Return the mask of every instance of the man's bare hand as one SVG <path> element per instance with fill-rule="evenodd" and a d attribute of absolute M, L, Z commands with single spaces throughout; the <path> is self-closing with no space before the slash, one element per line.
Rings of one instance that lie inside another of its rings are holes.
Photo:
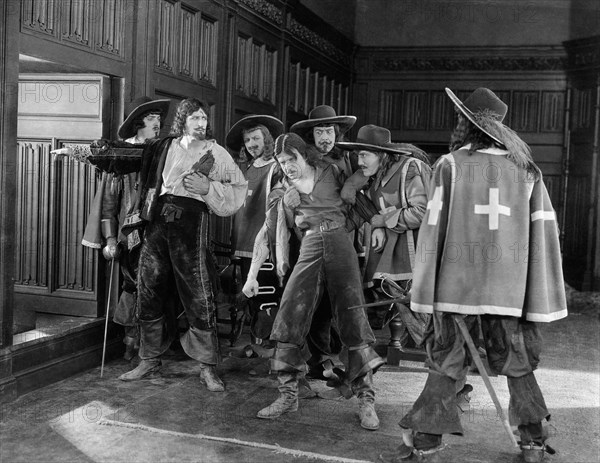
<path fill-rule="evenodd" d="M 371 245 L 374 251 L 378 253 L 383 251 L 386 241 L 386 234 L 384 228 L 373 228 L 371 236 Z"/>
<path fill-rule="evenodd" d="M 187 175 L 183 180 L 183 184 L 185 189 L 192 194 L 205 195 L 209 192 L 210 180 L 204 174 L 197 172 Z"/>
<path fill-rule="evenodd" d="M 258 294 L 259 289 L 259 285 L 257 280 L 255 279 L 249 278 L 244 285 L 242 291 L 245 296 L 246 294 L 246 297 L 250 298 Z"/>

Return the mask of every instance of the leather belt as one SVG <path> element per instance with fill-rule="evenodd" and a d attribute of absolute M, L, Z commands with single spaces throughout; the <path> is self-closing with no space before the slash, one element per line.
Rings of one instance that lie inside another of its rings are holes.
<path fill-rule="evenodd" d="M 314 225 L 307 229 L 303 231 L 303 236 L 312 234 L 341 229 L 345 227 L 345 224 L 341 224 L 333 222 L 324 221 L 317 225 Z"/>

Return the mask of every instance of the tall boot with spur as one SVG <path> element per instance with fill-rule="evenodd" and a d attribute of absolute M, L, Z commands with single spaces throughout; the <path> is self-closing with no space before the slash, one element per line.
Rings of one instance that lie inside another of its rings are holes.
<path fill-rule="evenodd" d="M 272 404 L 260 410 L 257 414 L 257 418 L 268 419 L 275 419 L 285 413 L 298 411 L 298 372 L 279 372 L 278 377 L 279 384 L 278 388 L 280 395 Z"/>

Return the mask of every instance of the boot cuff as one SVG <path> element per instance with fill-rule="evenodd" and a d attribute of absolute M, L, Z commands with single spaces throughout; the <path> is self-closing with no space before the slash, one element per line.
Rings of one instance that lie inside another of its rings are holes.
<path fill-rule="evenodd" d="M 141 359 L 149 359 L 159 357 L 168 349 L 171 341 L 168 335 L 168 332 L 165 325 L 165 320 L 163 316 L 161 318 L 149 321 L 145 320 L 140 320 L 140 346 L 139 355 Z"/>
<path fill-rule="evenodd" d="M 306 372 L 307 370 L 306 360 L 309 355 L 307 349 L 302 349 L 298 346 L 293 345 L 286 343 L 285 344 L 278 342 L 271 359 L 271 370 L 279 372 Z"/>
<path fill-rule="evenodd" d="M 361 376 L 365 375 L 370 371 L 375 372 L 378 368 L 384 364 L 383 359 L 369 346 L 365 346 L 362 348 L 348 351 L 348 356 L 347 379 L 350 382 Z"/>
<path fill-rule="evenodd" d="M 214 330 L 201 330 L 192 326 L 191 326 L 184 335 L 180 337 L 180 342 L 187 355 L 196 360 L 208 365 L 216 365 L 218 362 L 218 341 Z"/>

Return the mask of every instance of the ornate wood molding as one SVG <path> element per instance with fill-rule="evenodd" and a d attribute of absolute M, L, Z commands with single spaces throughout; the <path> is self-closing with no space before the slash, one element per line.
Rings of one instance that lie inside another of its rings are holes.
<path fill-rule="evenodd" d="M 392 72 L 405 71 L 558 71 L 565 70 L 567 61 L 565 57 L 484 57 L 456 58 L 452 57 L 446 58 L 393 58 L 374 59 L 371 66 L 373 72 L 388 71 Z"/>
<path fill-rule="evenodd" d="M 600 35 L 588 38 L 569 41 L 565 42 L 565 46 L 569 54 L 569 70 L 600 69 Z"/>
<path fill-rule="evenodd" d="M 266 18 L 274 23 L 279 26 L 283 26 L 283 12 L 273 4 L 265 0 L 237 0 L 241 3 L 260 15 Z"/>
<path fill-rule="evenodd" d="M 334 45 L 329 41 L 313 31 L 293 18 L 291 18 L 289 25 L 289 31 L 299 39 L 311 46 L 319 50 L 336 61 L 346 66 L 350 65 L 350 57 L 340 49 Z"/>

